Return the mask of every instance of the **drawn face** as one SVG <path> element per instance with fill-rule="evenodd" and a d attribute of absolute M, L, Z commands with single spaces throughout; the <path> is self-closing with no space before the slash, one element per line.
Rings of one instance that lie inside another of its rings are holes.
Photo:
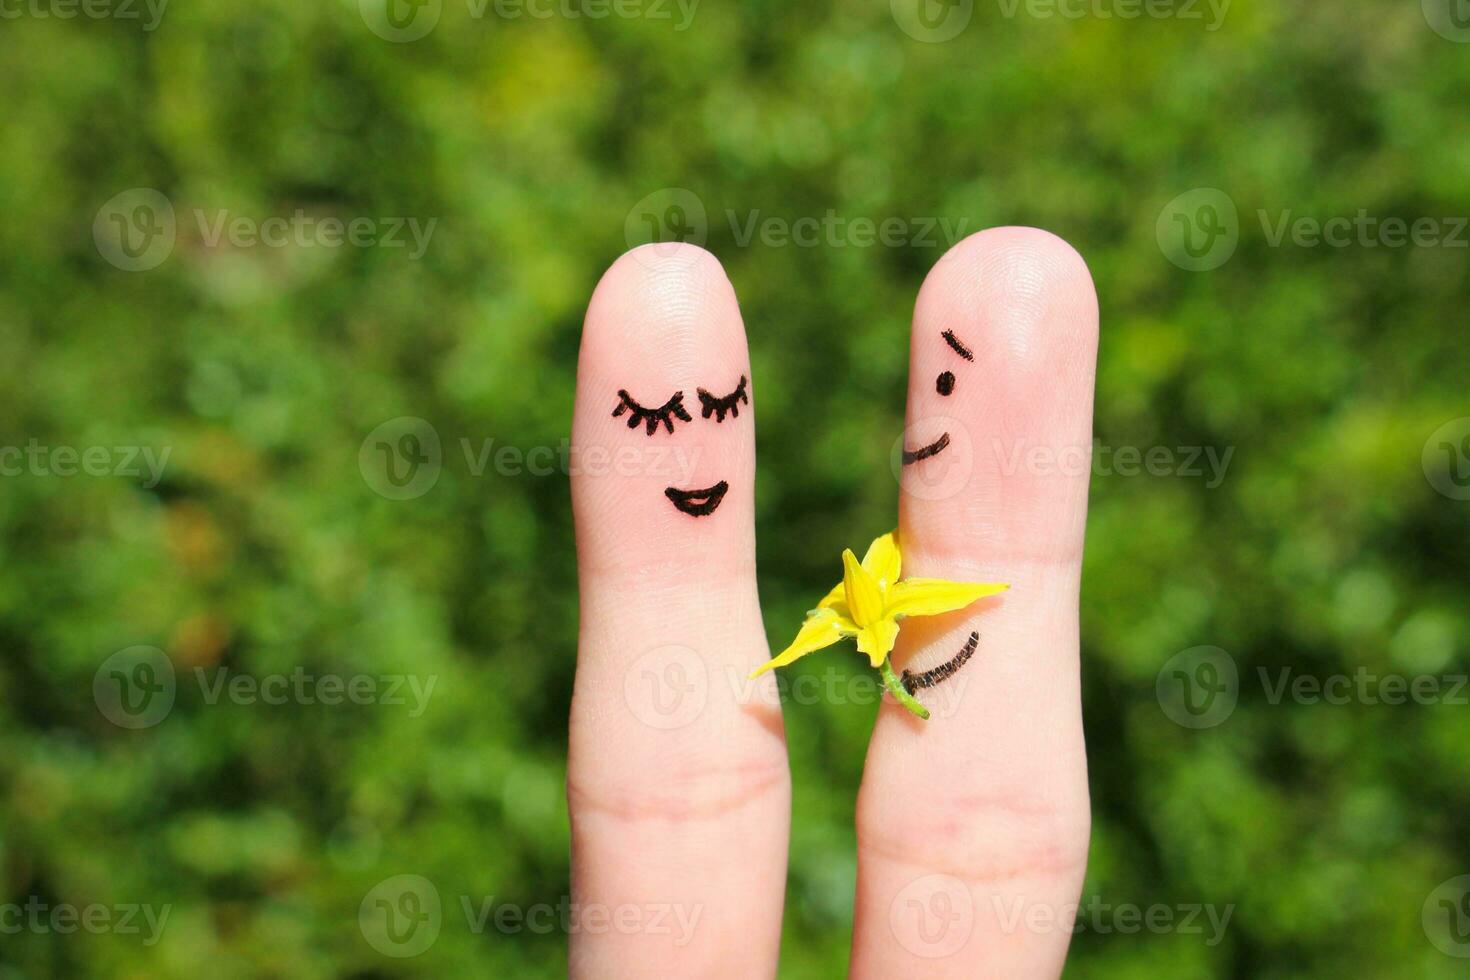
<path fill-rule="evenodd" d="M 946 432 L 932 443 L 914 450 L 904 449 L 902 455 L 902 465 L 910 465 L 937 455 L 950 445 L 950 434 Z M 959 357 L 968 362 L 974 362 L 974 353 L 958 339 L 952 330 L 945 330 L 941 335 L 948 345 Z M 936 390 L 943 398 L 953 394 L 956 384 L 956 377 L 950 370 L 944 370 L 936 379 Z"/>
<path fill-rule="evenodd" d="M 677 391 L 657 409 L 646 409 L 624 389 L 620 389 L 618 403 L 612 413 L 613 418 L 628 415 L 627 424 L 631 430 L 644 426 L 646 436 L 652 438 L 662 426 L 667 434 L 674 434 L 676 419 L 684 423 L 693 422 L 692 418 L 683 405 L 684 391 Z M 719 506 L 730 486 L 724 479 L 707 488 L 683 490 L 672 486 L 665 488 L 664 494 L 676 509 L 693 517 L 710 516 Z M 712 415 L 716 424 L 723 424 L 727 418 L 739 418 L 739 404 L 749 404 L 747 389 L 748 379 L 742 374 L 735 389 L 727 395 L 716 396 L 702 386 L 696 390 L 701 406 L 701 419 L 709 419 Z"/>

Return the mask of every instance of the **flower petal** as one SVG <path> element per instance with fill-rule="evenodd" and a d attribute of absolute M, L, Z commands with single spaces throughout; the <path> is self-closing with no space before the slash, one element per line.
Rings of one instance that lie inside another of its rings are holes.
<path fill-rule="evenodd" d="M 772 669 L 789 664 L 811 652 L 827 647 L 857 632 L 857 627 L 850 620 L 830 609 L 810 612 L 793 642 L 778 655 L 755 670 L 749 676 L 754 678 Z"/>
<path fill-rule="evenodd" d="M 900 628 L 895 620 L 889 618 L 879 620 L 868 627 L 861 629 L 856 636 L 859 651 L 868 655 L 872 666 L 879 668 L 888 657 L 895 643 Z"/>
<path fill-rule="evenodd" d="M 866 627 L 882 619 L 884 615 L 884 600 L 876 579 L 861 565 L 850 548 L 843 551 L 845 596 L 852 620 L 860 627 Z"/>
<path fill-rule="evenodd" d="M 873 541 L 861 562 L 863 568 L 879 582 L 880 589 L 891 588 L 899 579 L 901 568 L 901 554 L 898 538 L 898 532 L 895 530 L 879 537 Z"/>
<path fill-rule="evenodd" d="M 817 609 L 834 608 L 840 606 L 845 609 L 846 600 L 845 593 L 845 582 L 840 582 L 828 592 L 819 603 Z"/>
<path fill-rule="evenodd" d="M 966 583 L 924 578 L 913 578 L 900 581 L 888 594 L 885 612 L 891 616 L 929 616 L 964 608 L 979 599 L 1006 591 L 1010 586 L 1005 583 Z"/>

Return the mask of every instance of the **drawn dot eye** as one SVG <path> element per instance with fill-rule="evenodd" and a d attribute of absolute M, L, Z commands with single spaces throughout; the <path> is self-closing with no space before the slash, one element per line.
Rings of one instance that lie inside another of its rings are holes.
<path fill-rule="evenodd" d="M 945 371 L 940 374 L 936 380 L 936 390 L 942 396 L 948 396 L 952 394 L 955 384 L 955 377 L 953 373 L 949 371 Z"/>

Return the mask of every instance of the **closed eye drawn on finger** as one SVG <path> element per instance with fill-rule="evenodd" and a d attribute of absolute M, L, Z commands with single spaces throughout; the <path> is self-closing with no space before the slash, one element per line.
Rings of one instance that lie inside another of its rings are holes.
<path fill-rule="evenodd" d="M 620 401 L 612 413 L 613 418 L 629 413 L 627 424 L 630 429 L 635 428 L 642 422 L 646 427 L 646 434 L 652 437 L 661 421 L 670 434 L 674 431 L 673 420 L 674 416 L 688 423 L 693 420 L 683 406 L 683 391 L 676 392 L 664 405 L 656 409 L 645 408 L 635 401 L 626 390 L 620 389 L 618 393 Z"/>
<path fill-rule="evenodd" d="M 702 418 L 708 418 L 715 413 L 717 424 L 723 422 L 727 414 L 739 418 L 738 403 L 749 403 L 747 391 L 747 376 L 741 375 L 736 389 L 728 395 L 718 398 L 702 387 L 696 390 L 702 407 Z"/>

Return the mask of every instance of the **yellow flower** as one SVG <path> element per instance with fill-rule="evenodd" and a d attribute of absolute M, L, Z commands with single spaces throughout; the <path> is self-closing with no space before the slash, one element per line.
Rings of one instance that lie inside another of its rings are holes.
<path fill-rule="evenodd" d="M 900 580 L 901 554 L 897 532 L 888 533 L 874 540 L 860 564 L 850 549 L 843 552 L 844 578 L 808 614 L 794 641 L 783 651 L 751 674 L 752 678 L 849 637 L 856 637 L 858 650 L 867 654 L 873 667 L 885 670 L 885 681 L 892 671 L 886 664 L 898 633 L 899 621 L 907 616 L 929 616 L 964 608 L 979 599 L 1005 591 L 1010 585 L 999 583 L 959 583 L 939 579 L 915 578 Z"/>

